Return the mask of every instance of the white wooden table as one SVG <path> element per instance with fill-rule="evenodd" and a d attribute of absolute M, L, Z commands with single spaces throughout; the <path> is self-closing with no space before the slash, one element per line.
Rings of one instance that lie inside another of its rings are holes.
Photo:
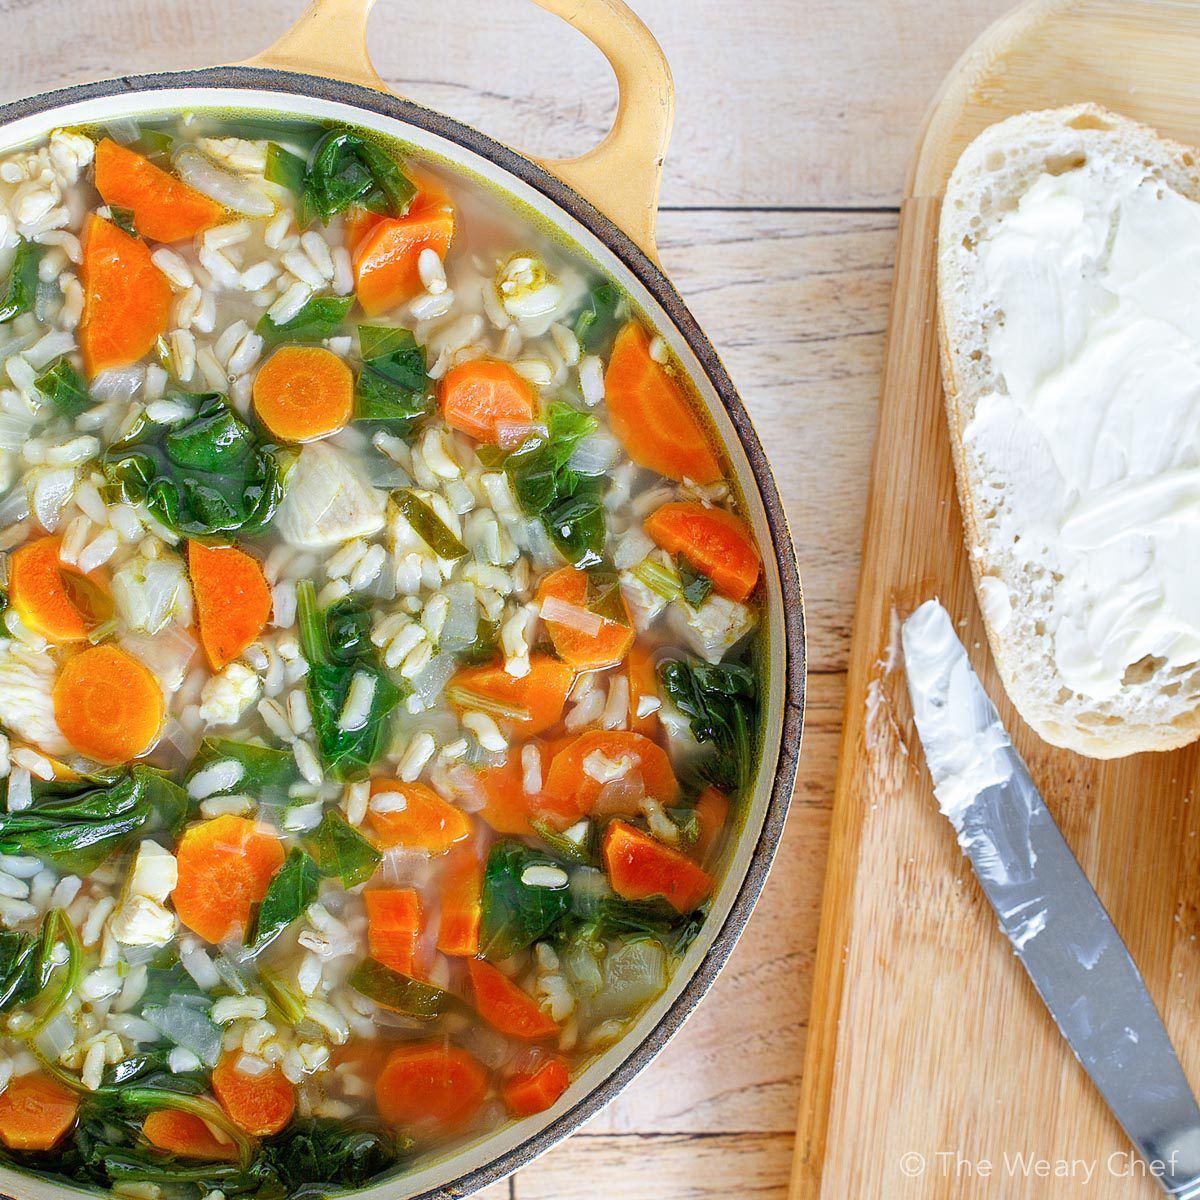
<path fill-rule="evenodd" d="M 823 0 L 631 0 L 668 52 L 678 90 L 678 118 L 664 186 L 660 239 L 665 266 L 728 365 L 771 453 L 797 541 L 808 606 L 811 670 L 807 726 L 797 794 L 775 871 L 731 964 L 685 1029 L 647 1072 L 587 1128 L 518 1176 L 486 1193 L 487 1200 L 558 1200 L 585 1195 L 638 1200 L 785 1197 L 802 1064 L 851 614 L 868 477 L 898 201 L 909 147 L 936 83 L 977 32 L 1011 5 L 1005 0 Z M 535 154 L 579 152 L 604 134 L 614 106 L 612 80 L 598 52 L 526 0 L 381 0 L 372 27 L 372 52 L 381 75 L 398 90 Z M 0 27 L 7 52 L 0 73 L 0 100 L 113 74 L 200 66 L 243 58 L 271 41 L 304 6 L 297 0 L 0 0 Z"/>

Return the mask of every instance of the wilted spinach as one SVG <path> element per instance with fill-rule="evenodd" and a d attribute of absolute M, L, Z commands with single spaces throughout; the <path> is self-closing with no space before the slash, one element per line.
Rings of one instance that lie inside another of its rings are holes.
<path fill-rule="evenodd" d="M 614 282 L 602 280 L 591 289 L 575 319 L 573 330 L 585 354 L 604 354 L 611 345 L 627 313 L 628 306 L 624 295 Z"/>
<path fill-rule="evenodd" d="M 274 807 L 288 805 L 290 798 L 289 793 L 292 786 L 301 780 L 294 754 L 288 751 L 222 738 L 206 738 L 201 744 L 184 780 L 185 787 L 201 771 L 218 762 L 236 762 L 242 769 L 241 777 L 229 787 L 221 789 L 221 793 L 249 794 L 260 804 Z"/>
<path fill-rule="evenodd" d="M 319 892 L 321 873 L 313 859 L 299 847 L 292 849 L 283 865 L 271 879 L 266 894 L 254 914 L 245 943 L 256 951 L 263 950 L 316 901 Z"/>
<path fill-rule="evenodd" d="M 550 857 L 514 840 L 506 839 L 496 843 L 490 852 L 484 872 L 480 953 L 489 959 L 502 960 L 531 945 L 548 933 L 571 912 L 572 902 L 570 890 L 565 881 L 561 887 L 531 886 L 523 881 L 524 872 L 531 867 L 560 865 Z"/>
<path fill-rule="evenodd" d="M 314 295 L 287 321 L 276 323 L 267 311 L 257 322 L 255 332 L 270 342 L 285 340 L 292 342 L 319 342 L 335 335 L 343 324 L 354 302 L 354 296 Z"/>
<path fill-rule="evenodd" d="M 362 325 L 358 327 L 362 365 L 356 388 L 355 420 L 383 423 L 390 432 L 403 436 L 433 407 L 433 397 L 429 382 L 425 351 L 417 342 L 411 331 L 403 328 Z"/>
<path fill-rule="evenodd" d="M 382 860 L 382 853 L 339 814 L 331 809 L 326 811 L 321 822 L 309 837 L 308 847 L 322 875 L 328 878 L 339 878 L 347 889 L 369 880 Z"/>
<path fill-rule="evenodd" d="M 366 958 L 356 965 L 347 978 L 348 985 L 382 1007 L 396 1013 L 420 1019 L 431 1020 L 463 1006 L 459 1000 L 447 991 L 394 970 L 372 958 Z"/>
<path fill-rule="evenodd" d="M 128 847 L 134 839 L 161 832 L 168 841 L 175 840 L 187 810 L 187 794 L 163 773 L 141 764 L 126 770 L 106 770 L 71 780 L 32 781 L 33 803 L 27 808 L 0 815 L 0 854 L 30 855 L 53 863 L 60 871 L 86 875 L 113 853 Z"/>
<path fill-rule="evenodd" d="M 712 743 L 716 752 L 702 767 L 706 777 L 721 788 L 745 787 L 755 766 L 754 731 L 757 715 L 757 681 L 753 670 L 746 664 L 737 662 L 714 664 L 690 659 L 665 662 L 659 666 L 659 677 L 665 691 L 678 710 L 688 719 L 692 734 L 699 743 Z"/>
<path fill-rule="evenodd" d="M 36 389 L 49 400 L 58 412 L 69 419 L 74 420 L 94 405 L 85 382 L 66 357 L 59 359 L 38 377 L 35 384 Z"/>
<path fill-rule="evenodd" d="M 309 666 L 306 683 L 319 752 L 332 777 L 343 780 L 365 774 L 382 752 L 388 717 L 405 694 L 381 667 L 376 650 L 369 641 L 363 642 L 355 625 L 352 643 L 342 642 L 335 650 L 329 616 L 333 611 L 338 631 L 345 628 L 337 609 L 319 611 L 312 582 L 305 580 L 298 586 L 298 621 L 302 647 Z M 342 729 L 341 718 L 355 677 L 364 675 L 371 683 L 371 701 L 364 721 L 355 728 Z"/>
<path fill-rule="evenodd" d="M 6 286 L 0 301 L 0 324 L 6 323 L 25 313 L 32 311 L 35 305 L 41 247 L 32 242 L 21 240 L 16 249 Z"/>
<path fill-rule="evenodd" d="M 145 503 L 158 520 L 175 531 L 192 537 L 234 532 L 245 536 L 262 532 L 273 517 L 283 495 L 279 464 L 271 448 L 260 443 L 251 428 L 233 412 L 222 395 L 213 393 L 190 397 L 198 405 L 195 417 L 169 427 L 142 421 L 130 435 L 109 449 L 103 462 L 106 476 L 124 500 Z"/>

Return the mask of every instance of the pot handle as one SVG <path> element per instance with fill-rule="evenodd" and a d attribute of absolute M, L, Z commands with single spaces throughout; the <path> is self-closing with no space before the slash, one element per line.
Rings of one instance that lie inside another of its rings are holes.
<path fill-rule="evenodd" d="M 616 77 L 619 93 L 617 112 L 610 131 L 595 148 L 578 157 L 541 163 L 621 228 L 651 258 L 657 260 L 655 234 L 657 207 L 664 159 L 673 124 L 674 88 L 669 66 L 654 36 L 623 0 L 534 0 L 539 6 L 566 21 L 595 44 L 608 61 Z M 240 65 L 287 70 L 342 80 L 384 92 L 391 92 L 372 65 L 367 48 L 367 21 L 376 0 L 313 0 L 291 28 L 269 48 Z"/>

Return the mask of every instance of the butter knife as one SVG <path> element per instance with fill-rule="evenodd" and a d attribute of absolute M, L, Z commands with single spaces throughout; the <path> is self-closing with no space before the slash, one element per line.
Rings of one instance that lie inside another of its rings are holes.
<path fill-rule="evenodd" d="M 1160 1017 L 1131 956 L 1049 812 L 972 667 L 945 608 L 935 600 L 921 605 L 902 625 L 902 644 L 913 713 L 937 798 L 1019 958 L 1073 1052 L 1167 1194 L 1187 1200 L 1200 1200 L 1200 1111 Z"/>

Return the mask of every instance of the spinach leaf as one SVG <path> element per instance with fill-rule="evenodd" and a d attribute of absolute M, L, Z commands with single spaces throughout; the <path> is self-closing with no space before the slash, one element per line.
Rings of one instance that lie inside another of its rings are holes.
<path fill-rule="evenodd" d="M 144 422 L 130 437 L 111 447 L 104 458 L 104 473 L 124 501 L 144 502 L 156 518 L 173 530 L 192 537 L 235 532 L 245 536 L 262 532 L 272 519 L 284 493 L 278 462 L 268 446 L 261 444 L 249 426 L 236 415 L 219 393 L 197 395 L 197 415 L 188 421 L 169 427 Z"/>
<path fill-rule="evenodd" d="M 383 422 L 389 430 L 400 436 L 406 435 L 420 418 L 431 410 L 434 401 L 428 378 L 425 352 L 408 329 L 363 325 L 358 328 L 363 365 L 356 386 L 356 421 Z"/>
<path fill-rule="evenodd" d="M 712 592 L 713 586 L 712 580 L 693 566 L 687 558 L 681 555 L 679 559 L 680 595 L 693 609 L 698 609 Z"/>
<path fill-rule="evenodd" d="M 302 646 L 309 665 L 306 683 L 318 749 L 326 768 L 335 779 L 344 780 L 365 774 L 382 752 L 388 717 L 405 694 L 380 665 L 373 646 L 356 641 L 356 655 L 346 660 L 337 656 L 346 654 L 345 647 L 335 653 L 329 629 L 329 610 L 322 614 L 317 610 L 315 590 L 311 581 L 305 580 L 298 586 L 298 622 Z M 341 719 L 354 679 L 360 675 L 370 681 L 371 700 L 365 721 L 355 728 L 342 729 Z"/>
<path fill-rule="evenodd" d="M 271 141 L 267 148 L 264 176 L 268 181 L 284 187 L 298 197 L 303 195 L 305 177 L 307 172 L 307 164 L 305 159 L 292 153 L 277 143 Z M 297 220 L 301 228 L 309 223 L 304 220 Z"/>
<path fill-rule="evenodd" d="M 169 996 L 163 1004 L 148 1004 L 143 1002 L 141 1014 L 171 1044 L 188 1050 L 195 1054 L 203 1064 L 211 1068 L 217 1064 L 222 1046 L 222 1030 L 210 1018 L 211 998 L 186 992 Z"/>
<path fill-rule="evenodd" d="M 502 960 L 529 946 L 546 935 L 571 912 L 571 889 L 565 884 L 558 888 L 530 886 L 523 881 L 524 872 L 532 866 L 559 866 L 552 858 L 510 838 L 496 843 L 490 852 L 484 872 L 480 953 L 489 959 Z"/>
<path fill-rule="evenodd" d="M 531 824 L 539 839 L 562 861 L 578 864 L 589 865 L 595 862 L 595 847 L 594 826 L 590 821 L 586 823 L 586 828 L 580 841 L 574 840 L 545 820 L 533 818 Z"/>
<path fill-rule="evenodd" d="M 108 207 L 110 221 L 130 237 L 138 237 L 133 209 L 112 205 Z"/>
<path fill-rule="evenodd" d="M 437 556 L 446 560 L 456 560 L 468 555 L 468 549 L 445 524 L 433 509 L 410 490 L 402 489 L 393 493 L 392 499 L 400 513 L 416 533 Z"/>
<path fill-rule="evenodd" d="M 86 875 L 113 853 L 126 848 L 136 839 L 158 831 L 173 841 L 186 815 L 187 794 L 162 772 L 140 764 L 127 771 L 109 770 L 66 781 L 33 780 L 33 802 L 28 808 L 0 815 L 0 854 L 30 855 L 53 863 L 60 871 Z"/>
<path fill-rule="evenodd" d="M 382 860 L 382 853 L 335 810 L 329 809 L 325 813 L 321 822 L 309 838 L 308 847 L 322 875 L 327 878 L 339 878 L 347 889 L 365 882 L 372 877 Z"/>
<path fill-rule="evenodd" d="M 25 313 L 34 310 L 38 280 L 38 268 L 42 249 L 33 242 L 21 241 L 17 247 L 5 290 L 0 300 L 0 324 L 6 323 Z"/>
<path fill-rule="evenodd" d="M 305 177 L 304 192 L 308 202 L 324 224 L 349 207 L 356 206 L 394 217 L 403 216 L 418 191 L 390 155 L 376 144 L 345 128 L 335 128 L 321 138 L 311 153 Z"/>
<path fill-rule="evenodd" d="M 38 377 L 35 383 L 36 389 L 49 400 L 62 415 L 73 420 L 92 407 L 93 403 L 85 382 L 66 357 L 59 359 Z"/>
<path fill-rule="evenodd" d="M 572 493 L 561 498 L 543 514 L 543 520 L 557 549 L 570 564 L 580 570 L 602 562 L 606 535 L 606 526 L 602 484 L 597 480 L 580 477 Z"/>
<path fill-rule="evenodd" d="M 328 1192 L 360 1187 L 389 1169 L 396 1162 L 398 1147 L 395 1135 L 361 1120 L 349 1122 L 326 1119 L 300 1119 L 293 1122 L 281 1136 L 265 1147 L 262 1165 L 274 1173 L 290 1197 L 323 1195 Z"/>
<path fill-rule="evenodd" d="M 245 942 L 257 952 L 264 949 L 315 902 L 319 891 L 321 874 L 317 865 L 309 855 L 298 847 L 291 850 L 284 864 L 271 879 L 266 893 L 252 919 Z"/>
<path fill-rule="evenodd" d="M 358 963 L 347 978 L 348 985 L 385 1009 L 415 1018 L 429 1020 L 442 1016 L 453 1009 L 462 1007 L 461 1002 L 449 992 L 396 971 L 372 958 L 367 958 Z"/>
<path fill-rule="evenodd" d="M 628 314 L 628 305 L 623 292 L 612 281 L 605 279 L 592 286 L 575 320 L 573 330 L 584 354 L 603 354 L 607 351 Z"/>
<path fill-rule="evenodd" d="M 330 654 L 335 662 L 342 663 L 356 662 L 374 655 L 374 649 L 370 639 L 372 617 L 370 609 L 362 600 L 352 597 L 345 597 L 329 606 L 325 613 L 325 623 Z"/>
<path fill-rule="evenodd" d="M 262 806 L 286 806 L 290 800 L 290 788 L 301 780 L 294 755 L 289 751 L 216 737 L 204 739 L 184 779 L 184 787 L 201 771 L 215 763 L 229 761 L 238 763 L 242 769 L 242 776 L 234 784 L 221 792 L 252 795 Z"/>
<path fill-rule="evenodd" d="M 141 1000 L 142 1005 L 160 1006 L 165 1004 L 174 997 L 185 997 L 190 1000 L 200 1000 L 209 1004 L 207 994 L 197 985 L 192 977 L 182 966 L 176 948 L 169 948 L 156 957 L 147 967 L 147 984 Z"/>
<path fill-rule="evenodd" d="M 659 677 L 665 691 L 675 706 L 689 721 L 691 732 L 698 742 L 712 744 L 717 752 L 703 767 L 706 777 L 717 786 L 725 788 L 744 787 L 753 775 L 755 765 L 754 729 L 757 718 L 757 680 L 752 668 L 743 663 L 712 664 L 690 659 L 662 663 L 659 668 Z"/>
<path fill-rule="evenodd" d="M 282 323 L 276 323 L 270 316 L 269 312 L 263 314 L 256 326 L 256 332 L 269 343 L 285 340 L 291 342 L 318 342 L 335 335 L 343 324 L 354 302 L 354 296 L 313 295 L 294 316 Z"/>
<path fill-rule="evenodd" d="M 17 1005 L 29 1003 L 41 990 L 49 979 L 43 977 L 43 964 L 39 950 L 41 940 L 30 933 L 13 930 L 2 930 L 0 934 L 0 1012 L 7 1012 Z"/>

